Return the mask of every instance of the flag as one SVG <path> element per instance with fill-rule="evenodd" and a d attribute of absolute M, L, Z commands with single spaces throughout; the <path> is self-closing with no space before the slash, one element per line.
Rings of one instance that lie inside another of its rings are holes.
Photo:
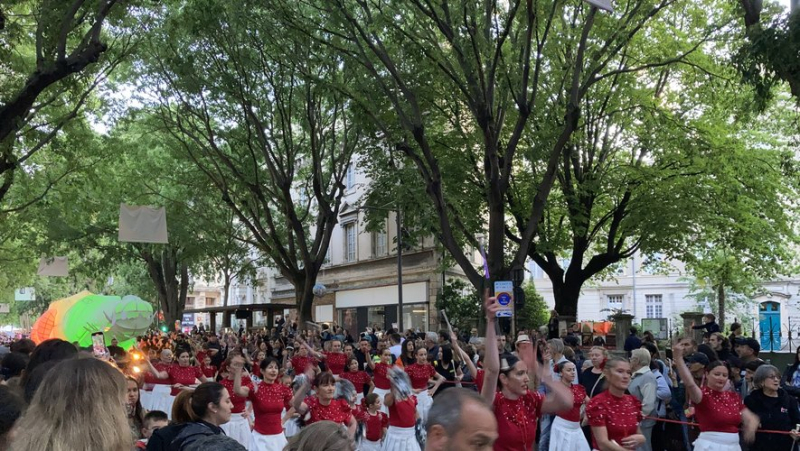
<path fill-rule="evenodd" d="M 141 206 L 129 206 L 125 204 L 120 204 L 119 221 L 119 233 L 118 237 L 119 241 L 124 242 L 160 243 L 167 244 L 168 240 L 166 217 L 166 213 L 164 208 L 156 208 Z"/>
<path fill-rule="evenodd" d="M 37 275 L 41 276 L 62 277 L 69 277 L 68 266 L 68 257 L 58 257 L 48 258 L 42 257 L 40 260 Z"/>
<path fill-rule="evenodd" d="M 583 0 L 590 4 L 600 9 L 605 10 L 611 12 L 613 12 L 613 7 L 610 0 Z"/>

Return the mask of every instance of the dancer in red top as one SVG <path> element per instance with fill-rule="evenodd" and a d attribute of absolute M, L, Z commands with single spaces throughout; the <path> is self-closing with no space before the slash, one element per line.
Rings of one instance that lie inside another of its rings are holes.
<path fill-rule="evenodd" d="M 536 441 L 537 423 L 543 413 L 554 413 L 572 408 L 572 394 L 566 386 L 559 382 L 553 380 L 551 375 L 542 373 L 536 360 L 536 350 L 531 342 L 519 344 L 518 351 L 521 359 L 508 355 L 501 363 L 497 346 L 486 345 L 484 368 L 486 373 L 481 395 L 492 404 L 497 421 L 499 438 L 494 445 L 494 451 L 515 451 L 532 449 Z M 484 294 L 484 302 L 487 326 L 485 343 L 496 343 L 496 314 L 500 307 L 495 297 L 489 297 L 487 289 Z M 547 397 L 540 393 L 531 391 L 527 388 L 531 378 L 538 375 L 547 388 L 549 393 Z M 500 391 L 496 391 L 499 383 Z"/>
<path fill-rule="evenodd" d="M 219 382 L 229 391 L 233 407 L 231 413 L 232 413 L 230 421 L 221 426 L 226 435 L 233 438 L 242 445 L 246 447 L 250 446 L 251 436 L 251 431 L 249 421 L 249 415 L 246 408 L 247 397 L 237 395 L 235 389 L 236 384 L 234 380 L 236 370 L 244 368 L 245 362 L 245 358 L 240 354 L 231 352 L 228 357 L 225 363 L 226 372 L 223 374 L 224 378 Z M 247 374 L 241 374 L 240 379 L 240 386 L 253 390 L 253 384 L 250 378 Z"/>
<path fill-rule="evenodd" d="M 760 420 L 755 414 L 745 407 L 740 397 L 736 392 L 724 390 L 729 380 L 729 369 L 724 363 L 719 361 L 711 362 L 706 368 L 706 385 L 701 388 L 697 385 L 683 358 L 684 349 L 679 340 L 673 347 L 673 359 L 679 375 L 685 386 L 686 396 L 695 406 L 695 416 L 698 422 L 701 433 L 693 445 L 695 451 L 741 451 L 738 431 L 739 425 L 743 423 L 744 439 L 746 443 L 752 443 Z"/>
<path fill-rule="evenodd" d="M 151 371 L 144 372 L 144 384 L 140 396 L 142 405 L 147 411 L 156 410 L 160 410 L 154 406 L 158 399 L 162 396 L 168 397 L 170 392 L 170 381 L 158 379 Z M 159 362 L 157 358 L 157 350 L 151 346 L 143 353 L 158 371 L 165 371 L 172 362 L 172 352 L 167 349 L 162 352 L 162 358 Z"/>
<path fill-rule="evenodd" d="M 166 412 L 171 416 L 172 407 L 175 397 L 183 390 L 188 389 L 192 389 L 198 379 L 202 382 L 213 382 L 204 376 L 199 367 L 191 366 L 191 352 L 186 349 L 181 349 L 178 353 L 178 364 L 169 365 L 162 369 L 158 369 L 147 359 L 150 372 L 157 378 L 163 380 L 169 380 L 172 387 L 169 397 L 163 397 L 158 401 L 158 406 L 154 402 L 154 407 Z M 165 356 L 162 351 L 162 358 Z"/>
<path fill-rule="evenodd" d="M 388 407 L 389 411 L 389 427 L 381 451 L 420 451 L 420 447 L 416 437 L 415 425 L 417 420 L 421 418 L 418 409 L 418 399 L 414 394 L 406 397 L 401 395 L 401 392 L 393 383 L 391 393 L 385 396 L 385 403 Z"/>
<path fill-rule="evenodd" d="M 427 415 L 432 405 L 433 401 L 432 397 L 439 387 L 445 380 L 428 361 L 427 351 L 423 346 L 415 351 L 416 363 L 405 367 L 405 371 L 409 376 L 417 398 L 417 410 L 424 425 L 427 420 Z M 434 379 L 434 386 L 429 389 L 428 384 L 431 379 Z"/>
<path fill-rule="evenodd" d="M 359 451 L 381 451 L 381 442 L 384 438 L 387 432 L 389 425 L 389 416 L 379 410 L 382 403 L 378 395 L 373 392 L 366 397 L 367 411 L 367 419 L 365 423 L 365 437 L 362 441 L 359 447 Z"/>
<path fill-rule="evenodd" d="M 291 364 L 295 375 L 304 374 L 309 367 L 313 369 L 315 373 L 319 373 L 318 361 L 314 358 L 309 356 L 309 351 L 310 347 L 303 341 L 297 339 L 298 343 L 302 343 L 296 355 L 291 358 Z"/>
<path fill-rule="evenodd" d="M 284 409 L 289 409 L 292 398 L 291 389 L 278 381 L 279 371 L 279 364 L 276 359 L 269 357 L 261 361 L 261 367 L 262 381 L 251 389 L 242 385 L 244 361 L 239 367 L 238 360 L 234 369 L 234 392 L 238 395 L 249 399 L 252 403 L 255 420 L 254 428 L 251 436 L 250 449 L 270 449 L 280 450 L 288 444 L 284 434 L 281 415 Z"/>
<path fill-rule="evenodd" d="M 373 371 L 373 383 L 374 387 L 371 392 L 377 394 L 382 401 L 381 406 L 381 412 L 388 414 L 388 409 L 385 404 L 385 396 L 390 393 L 391 386 L 387 374 L 394 358 L 390 350 L 387 348 L 381 352 L 379 363 L 375 363 L 370 359 L 366 360 Z"/>
<path fill-rule="evenodd" d="M 201 370 L 204 376 L 212 381 L 215 380 L 217 373 L 217 367 L 211 364 L 211 356 L 205 355 L 202 361 Z"/>
<path fill-rule="evenodd" d="M 349 402 L 344 399 L 334 399 L 336 381 L 332 373 L 323 372 L 315 377 L 316 395 L 307 396 L 311 387 L 308 382 L 313 376 L 311 369 L 305 373 L 306 381 L 303 386 L 294 396 L 292 400 L 292 406 L 301 417 L 306 416 L 306 425 L 325 420 L 334 422 L 347 426 L 351 437 L 355 435 L 356 423 Z"/>
<path fill-rule="evenodd" d="M 641 411 L 641 402 L 635 397 L 625 393 L 630 383 L 631 377 L 631 368 L 627 359 L 617 357 L 607 360 L 603 373 L 607 383 L 607 390 L 592 398 L 587 406 L 586 413 L 592 432 L 593 447 L 597 449 L 615 451 L 633 450 L 644 443 L 646 439 L 639 428 L 639 424 L 643 417 Z"/>
<path fill-rule="evenodd" d="M 341 378 L 350 381 L 354 386 L 357 393 L 356 404 L 359 405 L 364 397 L 365 387 L 369 385 L 368 393 L 371 392 L 374 386 L 372 379 L 365 371 L 360 371 L 358 360 L 354 357 L 348 358 L 347 365 L 348 371 L 341 374 Z"/>
<path fill-rule="evenodd" d="M 550 449 L 554 451 L 589 451 L 589 446 L 581 428 L 581 407 L 589 400 L 583 385 L 573 383 L 577 374 L 577 369 L 571 361 L 564 361 L 556 365 L 555 369 L 561 376 L 560 382 L 572 392 L 573 403 L 571 409 L 557 413 L 551 427 Z"/>

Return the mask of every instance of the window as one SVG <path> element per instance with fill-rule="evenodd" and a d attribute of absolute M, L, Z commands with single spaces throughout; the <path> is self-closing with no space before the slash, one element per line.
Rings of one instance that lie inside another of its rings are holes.
<path fill-rule="evenodd" d="M 659 294 L 655 295 L 645 295 L 646 311 L 646 318 L 663 318 L 663 308 L 662 295 Z"/>
<path fill-rule="evenodd" d="M 380 230 L 372 233 L 372 257 L 378 257 L 383 256 L 387 254 L 387 235 L 385 230 Z"/>
<path fill-rule="evenodd" d="M 331 249 L 330 245 L 329 245 L 327 250 L 323 261 L 323 265 L 330 265 L 331 263 Z"/>
<path fill-rule="evenodd" d="M 623 306 L 624 297 L 623 295 L 607 295 L 607 309 L 622 310 Z"/>
<path fill-rule="evenodd" d="M 355 187 L 355 166 L 352 162 L 347 166 L 346 177 L 346 189 L 351 190 Z"/>
<path fill-rule="evenodd" d="M 187 296 L 186 305 L 188 307 L 189 307 L 193 306 L 195 301 L 195 297 L 190 297 L 192 296 L 188 297 Z"/>
<path fill-rule="evenodd" d="M 351 222 L 344 225 L 345 238 L 344 243 L 345 249 L 345 262 L 351 262 L 355 261 L 356 257 L 356 235 L 355 222 Z"/>
<path fill-rule="evenodd" d="M 403 304 L 403 323 L 404 329 L 411 329 L 415 331 L 419 330 L 420 332 L 424 332 L 428 330 L 428 305 L 423 303 L 424 304 Z"/>

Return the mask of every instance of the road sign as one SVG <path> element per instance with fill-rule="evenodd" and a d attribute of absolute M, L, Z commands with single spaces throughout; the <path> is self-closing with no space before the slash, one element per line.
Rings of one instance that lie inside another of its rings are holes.
<path fill-rule="evenodd" d="M 494 288 L 495 296 L 501 308 L 496 314 L 497 317 L 513 317 L 513 302 L 514 298 L 513 293 L 513 281 L 496 281 L 494 284 Z"/>

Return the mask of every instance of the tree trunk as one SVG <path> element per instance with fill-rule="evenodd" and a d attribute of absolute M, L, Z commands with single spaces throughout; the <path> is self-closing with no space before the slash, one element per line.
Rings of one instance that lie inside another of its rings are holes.
<path fill-rule="evenodd" d="M 305 283 L 303 284 L 298 284 L 295 289 L 295 293 L 298 310 L 298 327 L 301 331 L 307 329 L 306 321 L 313 321 L 312 308 L 314 299 L 313 288 L 313 282 L 309 287 L 309 283 Z"/>
<path fill-rule="evenodd" d="M 720 327 L 720 329 L 724 329 L 726 309 L 725 305 L 726 301 L 725 296 L 725 289 L 723 284 L 719 284 L 716 289 L 717 290 L 718 310 L 718 316 L 717 321 Z"/>
<path fill-rule="evenodd" d="M 228 269 L 223 270 L 224 278 L 224 287 L 223 306 L 227 307 L 229 302 L 229 293 L 231 285 L 231 280 L 232 278 Z M 231 326 L 231 315 L 227 311 L 223 311 L 223 327 L 230 328 Z"/>
<path fill-rule="evenodd" d="M 560 281 L 553 281 L 553 289 L 555 304 L 555 310 L 558 312 L 559 316 L 564 316 L 577 318 L 578 305 L 580 294 L 582 284 L 577 284 L 565 283 L 559 280 Z"/>
<path fill-rule="evenodd" d="M 184 263 L 178 263 L 177 251 L 168 247 L 161 251 L 161 258 L 157 258 L 148 251 L 142 251 L 141 255 L 147 264 L 149 276 L 155 287 L 160 307 L 164 314 L 165 322 L 169 331 L 174 329 L 175 320 L 181 320 L 185 305 L 189 282 L 188 266 Z"/>

